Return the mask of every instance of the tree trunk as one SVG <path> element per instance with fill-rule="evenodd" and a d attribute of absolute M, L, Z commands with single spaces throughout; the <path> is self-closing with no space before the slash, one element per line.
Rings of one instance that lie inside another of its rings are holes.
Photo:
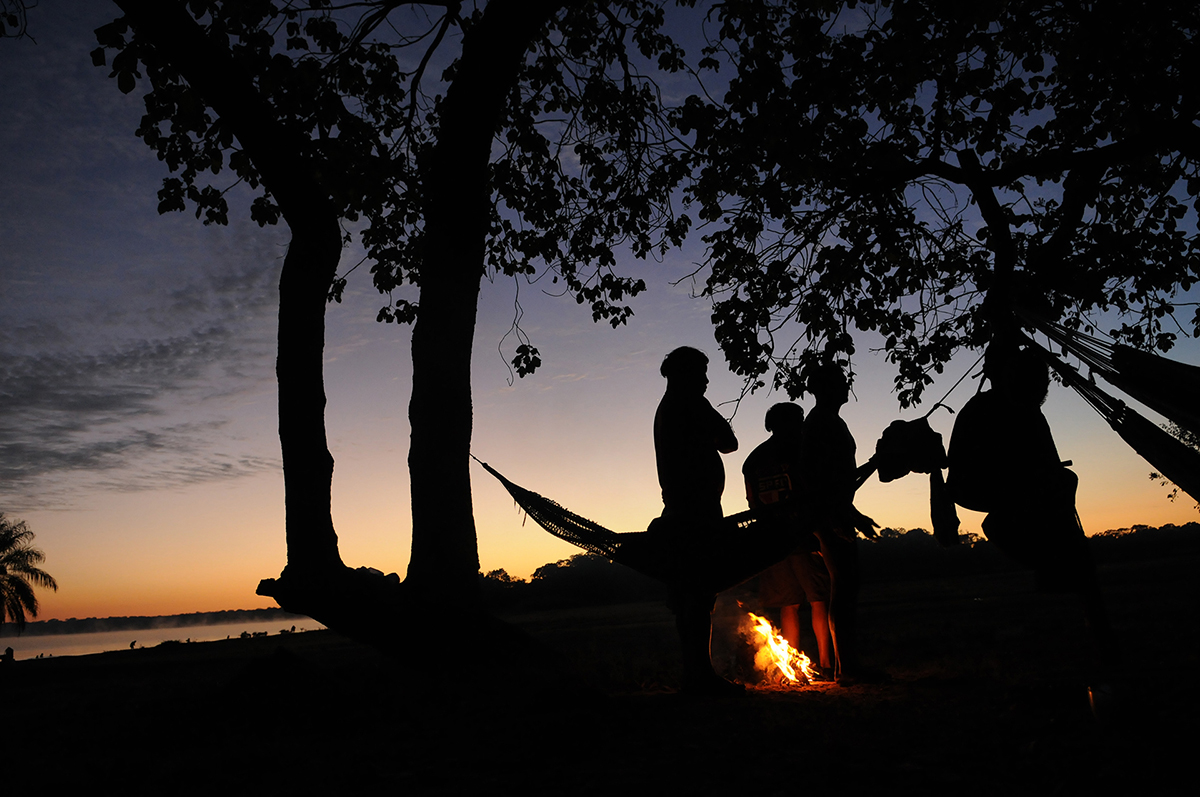
<path fill-rule="evenodd" d="M 409 410 L 411 437 L 409 457 L 414 543 L 406 582 L 419 594 L 439 594 L 469 604 L 477 602 L 479 561 L 472 508 L 469 460 L 472 425 L 470 366 L 491 199 L 488 176 L 492 143 L 523 58 L 555 13 L 566 4 L 561 0 L 491 0 L 480 20 L 466 34 L 456 77 L 443 100 L 438 140 L 428 174 L 420 300 L 412 341 L 413 387 Z"/>
<path fill-rule="evenodd" d="M 309 222 L 291 217 L 288 221 L 293 233 L 281 274 L 277 363 L 279 429 L 284 473 L 288 574 L 316 577 L 343 566 L 331 517 L 331 489 L 334 461 L 328 449 L 324 418 L 326 402 L 323 380 L 324 321 L 329 287 L 335 275 L 342 247 L 341 232 L 336 215 L 315 213 Z"/>
<path fill-rule="evenodd" d="M 341 234 L 337 210 L 305 155 L 307 141 L 280 126 L 250 80 L 226 50 L 213 45 L 181 3 L 158 0 L 116 0 L 142 42 L 151 43 L 231 129 L 255 165 L 293 233 L 281 278 L 277 371 L 279 387 L 279 429 L 284 467 L 288 570 L 315 574 L 342 566 L 331 518 L 330 501 L 333 460 L 327 445 L 324 423 L 323 348 L 326 297 L 340 258 Z"/>

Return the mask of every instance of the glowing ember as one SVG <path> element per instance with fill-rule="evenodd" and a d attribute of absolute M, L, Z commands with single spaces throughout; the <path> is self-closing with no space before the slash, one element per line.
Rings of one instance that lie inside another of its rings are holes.
<path fill-rule="evenodd" d="M 815 669 L 807 655 L 794 649 L 781 635 L 777 634 L 769 620 L 750 611 L 749 616 L 753 624 L 752 628 L 759 645 L 755 658 L 755 667 L 766 673 L 778 672 L 784 681 L 793 684 L 799 684 L 809 682 L 815 674 Z"/>

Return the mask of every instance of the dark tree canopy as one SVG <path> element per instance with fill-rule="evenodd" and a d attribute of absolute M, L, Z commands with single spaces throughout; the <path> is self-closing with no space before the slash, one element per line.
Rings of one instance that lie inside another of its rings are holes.
<path fill-rule="evenodd" d="M 645 289 L 644 282 L 615 273 L 617 253 L 626 248 L 643 258 L 680 242 L 690 221 L 671 206 L 671 193 L 688 174 L 653 78 L 684 70 L 683 52 L 664 30 L 666 2 L 622 0 L 600 3 L 565 1 L 545 4 L 548 19 L 506 91 L 489 170 L 488 211 L 486 274 L 534 277 L 545 271 L 599 320 L 618 326 L 632 314 L 625 300 Z M 460 74 L 460 41 L 479 25 L 487 4 L 374 2 L 362 3 L 197 0 L 186 5 L 211 43 L 227 50 L 333 201 L 340 219 L 358 224 L 376 287 L 391 297 L 378 316 L 381 321 L 413 322 L 419 303 L 403 287 L 420 287 L 430 186 L 427 179 L 442 131 L 446 91 Z M 159 194 L 161 212 L 192 210 L 205 224 L 228 222 L 228 188 L 241 181 L 255 191 L 250 216 L 263 225 L 280 221 L 280 205 L 232 129 L 172 64 L 169 48 L 131 34 L 127 18 L 97 30 L 102 47 L 92 54 L 97 65 L 106 65 L 106 49 L 114 51 L 110 71 L 123 92 L 134 91 L 143 65 L 149 82 L 145 115 L 137 133 L 172 171 Z M 513 363 L 523 376 L 536 368 L 538 350 L 522 344 Z M 331 298 L 339 299 L 346 283 L 344 275 L 331 284 Z"/>
<path fill-rule="evenodd" d="M 531 47 L 509 91 L 498 127 L 489 168 L 488 223 L 485 259 L 487 274 L 535 278 L 548 270 L 551 282 L 591 309 L 593 319 L 619 326 L 632 314 L 625 300 L 645 289 L 644 281 L 616 273 L 617 255 L 624 248 L 643 258 L 680 243 L 689 226 L 688 216 L 675 213 L 670 194 L 687 175 L 673 131 L 668 126 L 655 77 L 684 70 L 683 52 L 663 30 L 666 3 L 635 0 L 564 3 Z M 424 235 L 418 185 L 407 185 L 406 205 L 380 209 L 366 235 L 376 286 L 388 294 L 407 283 L 419 285 Z M 521 376 L 532 372 L 539 364 L 537 349 L 523 341 L 513 362 Z M 380 311 L 381 320 L 411 320 L 416 308 L 404 298 Z M 440 105 L 436 100 L 423 123 L 430 132 L 441 126 Z M 479 22 L 480 9 L 460 21 L 465 32 Z M 452 64 L 444 78 L 453 83 L 459 65 Z"/>
<path fill-rule="evenodd" d="M 893 364 L 901 406 L 920 401 L 922 389 L 959 348 L 981 346 L 1015 304 L 1073 327 L 1091 328 L 1109 310 L 1121 318 L 1102 330 L 1137 347 L 1169 350 L 1177 333 L 1200 330 L 1200 313 L 1177 323 L 1174 310 L 1200 276 L 1196 229 L 1200 181 L 1199 6 L 1187 0 L 1102 0 L 1095 2 L 900 0 L 865 3 L 812 0 L 740 0 L 717 7 L 706 65 L 730 79 L 723 98 L 692 97 L 679 118 L 681 129 L 695 136 L 699 180 L 693 189 L 701 220 L 712 225 L 705 293 L 712 297 L 718 338 L 735 371 L 760 384 L 768 377 L 794 395 L 804 390 L 804 366 L 822 356 L 851 356 L 854 330 L 877 332 Z"/>

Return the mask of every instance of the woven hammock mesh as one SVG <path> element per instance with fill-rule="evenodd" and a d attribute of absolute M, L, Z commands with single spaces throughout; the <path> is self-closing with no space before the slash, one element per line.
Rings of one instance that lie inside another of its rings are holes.
<path fill-rule="evenodd" d="M 621 543 L 621 534 L 612 531 L 595 522 L 574 513 L 552 500 L 514 484 L 484 462 L 479 463 L 503 484 L 506 489 L 528 516 L 549 533 L 585 550 L 613 559 Z"/>
<path fill-rule="evenodd" d="M 476 460 L 492 475 L 501 482 L 522 510 L 541 527 L 553 535 L 587 551 L 598 554 L 610 559 L 620 560 L 619 547 L 633 536 L 640 536 L 643 532 L 616 533 L 589 519 L 572 512 L 553 500 L 515 484 L 484 462 Z M 748 511 L 725 517 L 724 522 L 727 530 L 733 532 L 751 530 L 758 519 Z"/>
<path fill-rule="evenodd" d="M 748 511 L 725 517 L 714 523 L 700 525 L 683 520 L 656 519 L 646 531 L 617 533 L 574 513 L 552 500 L 514 484 L 484 462 L 475 459 L 500 482 L 529 517 L 551 534 L 589 552 L 600 555 L 677 588 L 703 593 L 717 593 L 741 583 L 782 559 L 795 547 L 801 536 L 797 523 L 779 510 L 756 513 Z"/>

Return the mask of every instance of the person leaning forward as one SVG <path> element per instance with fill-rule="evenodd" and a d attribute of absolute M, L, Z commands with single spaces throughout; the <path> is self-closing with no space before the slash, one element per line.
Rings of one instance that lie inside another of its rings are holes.
<path fill-rule="evenodd" d="M 711 534 L 723 518 L 721 499 L 726 476 L 720 454 L 736 451 L 739 445 L 730 425 L 704 397 L 708 383 L 706 354 L 688 346 L 672 350 L 664 359 L 659 372 L 667 379 L 667 388 L 654 417 L 654 437 L 657 469 L 664 507 L 661 518 L 686 536 L 680 539 L 679 557 L 687 557 L 687 551 L 706 547 L 705 534 Z M 682 650 L 686 693 L 720 694 L 741 692 L 741 687 L 718 676 L 712 668 L 710 655 L 711 615 L 716 596 L 713 592 L 689 587 L 685 578 L 671 586 L 670 605 L 675 614 Z"/>

